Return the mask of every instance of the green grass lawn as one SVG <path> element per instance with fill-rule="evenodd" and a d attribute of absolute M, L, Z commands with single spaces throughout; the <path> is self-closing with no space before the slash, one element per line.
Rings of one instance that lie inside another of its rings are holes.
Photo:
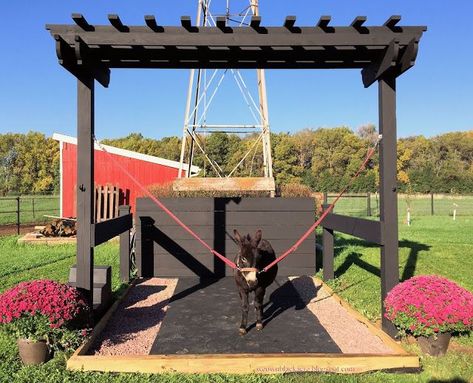
<path fill-rule="evenodd" d="M 17 244 L 18 236 L 8 236 L 6 237 L 0 237 L 0 292 L 14 285 L 19 282 L 26 280 L 47 278 L 57 280 L 63 282 L 67 282 L 70 267 L 75 263 L 75 245 L 57 245 L 53 246 L 37 245 Z M 122 287 L 118 276 L 119 270 L 119 250 L 118 243 L 112 242 L 108 242 L 95 248 L 94 256 L 96 265 L 112 265 L 112 290 L 117 291 Z"/>
<path fill-rule="evenodd" d="M 59 200 L 59 196 L 43 195 L 45 196 L 22 196 L 20 199 L 20 224 L 31 224 L 42 223 L 52 220 L 49 218 L 43 216 L 45 215 L 51 215 L 58 216 L 60 212 Z M 0 225 L 15 224 L 17 221 L 17 202 L 15 197 L 0 197 Z"/>
<path fill-rule="evenodd" d="M 344 382 L 468 382 L 473 379 L 473 338 L 457 338 L 445 357 L 435 358 L 422 355 L 416 345 L 405 345 L 409 350 L 420 355 L 423 371 L 418 374 L 397 374 L 380 372 L 351 376 L 324 374 L 301 374 L 278 376 L 182 375 L 178 374 L 166 375 L 113 374 L 74 372 L 65 371 L 65 355 L 58 355 L 51 361 L 39 367 L 23 367 L 18 359 L 15 341 L 0 332 L 0 382 L 144 382 Z M 459 217 L 455 222 L 447 216 L 435 217 L 422 216 L 414 219 L 410 227 L 400 223 L 400 274 L 403 279 L 419 274 L 437 274 L 449 277 L 472 292 L 473 288 L 472 272 L 473 268 L 473 217 Z M 374 321 L 380 319 L 379 248 L 367 246 L 360 240 L 346 236 L 337 236 L 336 247 L 335 270 L 338 278 L 330 283 L 336 292 L 367 317 Z M 16 236 L 0 238 L 0 292 L 20 281 L 38 278 L 51 278 L 66 282 L 69 268 L 74 262 L 74 246 L 68 245 L 53 247 L 16 245 Z M 118 245 L 112 243 L 99 246 L 95 254 L 95 263 L 112 265 L 113 275 L 113 290 L 118 291 L 121 286 L 118 277 Z"/>

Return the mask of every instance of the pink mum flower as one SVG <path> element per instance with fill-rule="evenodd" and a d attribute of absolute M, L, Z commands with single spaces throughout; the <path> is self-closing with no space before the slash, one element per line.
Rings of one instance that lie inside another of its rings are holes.
<path fill-rule="evenodd" d="M 411 333 L 416 336 L 421 335 L 432 335 L 439 332 L 466 332 L 473 329 L 473 294 L 447 279 L 436 275 L 426 275 L 424 276 L 416 276 L 397 285 L 389 292 L 385 300 L 386 313 L 385 317 L 392 321 L 401 331 Z"/>

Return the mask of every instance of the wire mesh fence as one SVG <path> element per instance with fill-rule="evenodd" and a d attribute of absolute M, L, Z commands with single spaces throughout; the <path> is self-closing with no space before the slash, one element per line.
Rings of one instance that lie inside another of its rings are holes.
<path fill-rule="evenodd" d="M 52 219 L 46 216 L 58 216 L 60 212 L 59 200 L 59 196 L 55 195 L 30 195 L 28 196 L 4 197 L 0 197 L 0 226 L 15 225 L 17 226 L 18 233 L 20 226 L 25 225 L 42 224 Z"/>
<path fill-rule="evenodd" d="M 428 194 L 398 194 L 398 213 L 400 217 L 406 215 L 409 209 L 411 216 L 427 216 L 431 215 L 440 216 L 473 216 L 473 195 Z M 373 216 L 379 216 L 379 194 L 375 193 L 364 193 L 360 194 L 351 194 L 345 195 L 340 199 L 335 207 L 334 212 L 340 214 L 360 217 Z M 335 199 L 336 195 L 330 193 L 326 197 L 329 204 Z"/>

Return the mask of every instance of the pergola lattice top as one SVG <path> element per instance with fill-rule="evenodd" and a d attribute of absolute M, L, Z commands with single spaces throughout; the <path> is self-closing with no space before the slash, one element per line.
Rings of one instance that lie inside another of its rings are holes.
<path fill-rule="evenodd" d="M 154 16 L 145 16 L 146 26 L 126 26 L 117 15 L 108 15 L 111 26 L 91 25 L 81 14 L 73 14 L 74 25 L 46 25 L 56 41 L 56 49 L 60 64 L 76 76 L 86 73 L 92 74 L 104 86 L 108 86 L 111 68 L 233 68 L 332 69 L 336 68 L 361 69 L 363 84 L 368 87 L 383 75 L 398 76 L 413 66 L 417 55 L 419 41 L 426 26 L 398 26 L 401 16 L 391 16 L 382 26 L 368 27 L 364 26 L 367 17 L 357 16 L 349 27 L 330 27 L 330 16 L 322 16 L 314 27 L 298 27 L 294 16 L 287 16 L 282 27 L 262 27 L 260 17 L 253 16 L 249 27 L 239 27 L 227 26 L 225 17 L 217 17 L 216 27 L 197 27 L 192 25 L 190 17 L 186 16 L 181 17 L 181 26 L 159 26 Z"/>

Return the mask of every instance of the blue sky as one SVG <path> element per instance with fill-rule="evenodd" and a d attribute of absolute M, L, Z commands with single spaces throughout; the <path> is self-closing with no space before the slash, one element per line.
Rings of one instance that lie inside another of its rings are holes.
<path fill-rule="evenodd" d="M 314 25 L 320 15 L 332 15 L 332 25 L 348 25 L 356 15 L 368 16 L 367 25 L 381 25 L 390 15 L 401 14 L 403 25 L 428 25 L 428 30 L 422 39 L 416 65 L 398 80 L 398 135 L 405 136 L 421 134 L 431 136 L 450 131 L 473 129 L 473 27 L 471 23 L 473 1 L 469 0 L 337 0 L 259 0 L 264 25 L 280 25 L 286 15 L 297 15 L 297 25 Z M 72 12 L 82 13 L 91 24 L 106 24 L 108 13 L 118 13 L 126 24 L 143 24 L 144 14 L 155 14 L 160 24 L 177 26 L 181 15 L 191 15 L 194 21 L 197 0 L 61 0 L 34 1 L 16 0 L 2 3 L 0 15 L 0 133 L 38 131 L 51 135 L 54 131 L 75 136 L 76 124 L 76 83 L 72 75 L 58 65 L 53 40 L 43 26 L 47 23 L 70 23 Z M 276 132 L 345 125 L 355 129 L 365 123 L 377 123 L 377 87 L 363 88 L 359 70 L 293 71 L 266 71 L 271 129 Z M 188 70 L 113 70 L 109 89 L 96 86 L 96 133 L 99 138 L 124 136 L 132 131 L 154 138 L 181 134 L 183 122 L 188 76 Z M 250 116 L 229 75 L 209 115 L 209 123 L 251 122 Z M 234 10 L 240 10 L 248 3 L 242 0 L 232 0 Z M 253 84 L 254 74 L 251 70 L 245 77 L 249 86 Z M 213 0 L 214 4 L 224 5 L 225 0 Z"/>

